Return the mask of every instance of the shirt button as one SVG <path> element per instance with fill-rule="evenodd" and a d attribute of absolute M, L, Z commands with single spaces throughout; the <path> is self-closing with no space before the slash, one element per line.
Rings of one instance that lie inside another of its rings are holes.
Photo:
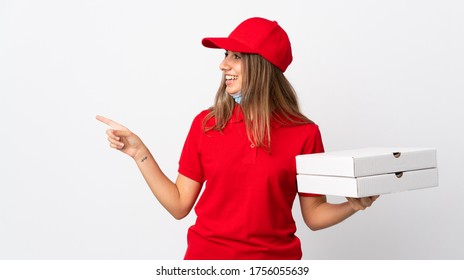
<path fill-rule="evenodd" d="M 253 148 L 256 146 L 253 144 L 251 144 L 250 147 Z"/>

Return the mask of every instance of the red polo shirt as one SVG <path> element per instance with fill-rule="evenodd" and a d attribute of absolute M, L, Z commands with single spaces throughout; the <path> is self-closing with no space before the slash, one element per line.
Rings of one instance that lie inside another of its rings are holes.
<path fill-rule="evenodd" d="M 222 132 L 215 131 L 203 132 L 202 122 L 209 111 L 203 111 L 194 119 L 183 149 L 179 163 L 179 173 L 200 183 L 206 182 L 204 190 L 195 207 L 197 218 L 195 225 L 189 228 L 187 239 L 188 246 L 184 259 L 301 259 L 302 254 L 300 241 L 295 235 L 296 228 L 292 213 L 292 207 L 297 191 L 295 155 L 323 152 L 323 144 L 318 126 L 314 124 L 294 125 L 283 125 L 274 121 L 271 124 L 271 152 L 253 146 L 248 139 L 241 107 L 236 105 L 231 119 Z M 215 120 L 211 119 L 210 126 Z"/>

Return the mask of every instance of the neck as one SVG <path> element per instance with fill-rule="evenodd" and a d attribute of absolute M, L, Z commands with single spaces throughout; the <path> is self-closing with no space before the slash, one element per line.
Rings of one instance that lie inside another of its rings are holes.
<path fill-rule="evenodd" d="M 240 92 L 233 94 L 229 94 L 234 100 L 236 103 L 240 104 L 241 98 L 241 92 Z"/>

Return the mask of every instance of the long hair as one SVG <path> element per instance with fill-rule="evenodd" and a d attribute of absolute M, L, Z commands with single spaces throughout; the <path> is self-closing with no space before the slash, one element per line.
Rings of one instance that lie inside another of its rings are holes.
<path fill-rule="evenodd" d="M 263 147 L 270 150 L 271 142 L 271 118 L 282 124 L 297 124 L 314 123 L 303 115 L 300 111 L 296 93 L 289 81 L 287 80 L 282 71 L 258 54 L 250 54 L 242 53 L 242 83 L 241 92 L 242 98 L 240 104 L 241 105 L 248 136 L 251 142 L 257 147 Z M 204 131 L 215 130 L 220 131 L 224 128 L 231 117 L 235 104 L 233 99 L 226 91 L 225 77 L 223 75 L 221 83 L 216 94 L 215 101 L 203 123 L 203 127 Z M 205 124 L 213 117 L 215 118 L 215 124 L 209 127 Z"/>

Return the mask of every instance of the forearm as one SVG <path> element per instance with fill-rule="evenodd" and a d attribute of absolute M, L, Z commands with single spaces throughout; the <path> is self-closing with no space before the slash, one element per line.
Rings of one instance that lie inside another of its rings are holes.
<path fill-rule="evenodd" d="M 181 197 L 177 185 L 165 175 L 148 149 L 144 146 L 133 158 L 136 163 L 146 182 L 154 195 L 164 208 L 172 215 L 176 218 L 181 218 L 186 215 L 181 203 Z"/>
<path fill-rule="evenodd" d="M 374 196 L 358 198 L 353 198 L 347 197 L 347 202 L 336 204 L 328 203 L 326 197 L 327 196 L 322 196 L 308 197 L 300 196 L 300 204 L 304 220 L 310 229 L 315 230 L 323 229 L 337 224 L 343 221 L 355 213 L 360 210 L 364 210 L 372 205 L 373 203 L 379 196 Z"/>
<path fill-rule="evenodd" d="M 312 211 L 315 212 L 311 214 L 312 218 L 311 225 L 311 229 L 316 230 L 327 228 L 337 224 L 343 221 L 357 212 L 357 211 L 352 208 L 348 202 L 338 204 L 334 204 L 326 202 L 321 204 Z"/>
<path fill-rule="evenodd" d="M 328 203 L 326 196 L 306 197 L 300 195 L 300 204 L 304 220 L 308 227 L 312 230 L 318 230 L 326 228 L 332 226 L 341 222 L 356 213 L 356 210 L 347 202 L 336 204 Z"/>

